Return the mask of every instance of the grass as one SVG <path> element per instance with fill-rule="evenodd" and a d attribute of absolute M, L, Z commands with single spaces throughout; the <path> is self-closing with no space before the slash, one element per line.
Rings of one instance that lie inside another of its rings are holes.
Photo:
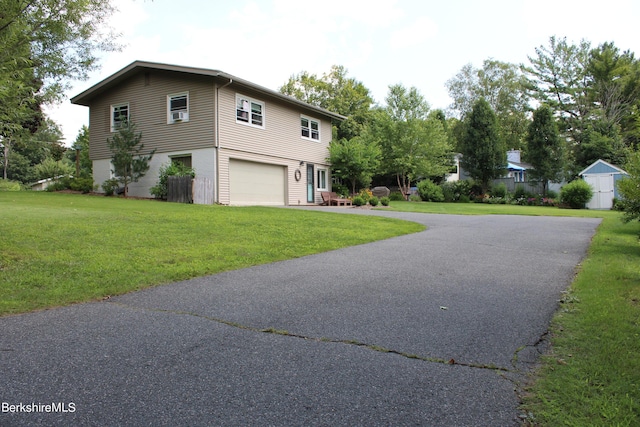
<path fill-rule="evenodd" d="M 245 208 L 187 205 L 87 196 L 24 192 L 0 192 L 0 234 L 3 240 L 0 255 L 0 316 L 105 297 L 167 282 L 301 256 L 422 230 L 418 224 L 381 218 L 257 207 Z M 424 213 L 583 216 L 604 218 L 578 274 L 551 324 L 552 351 L 544 357 L 523 402 L 528 424 L 539 426 L 640 426 L 640 264 L 639 223 L 622 224 L 618 212 L 501 205 L 392 202 L 391 209 Z"/>
<path fill-rule="evenodd" d="M 606 218 L 600 226 L 580 271 L 551 325 L 552 352 L 543 358 L 542 367 L 525 400 L 524 409 L 533 413 L 531 424 L 543 426 L 640 426 L 640 264 L 639 223 L 623 224 L 614 218 Z"/>
<path fill-rule="evenodd" d="M 408 212 L 452 214 L 467 215 L 515 215 L 538 216 L 567 216 L 582 217 L 605 218 L 618 218 L 620 214 L 613 211 L 592 210 L 580 209 L 563 209 L 551 207 L 510 205 L 479 203 L 451 203 L 417 202 L 394 201 L 389 205 L 392 210 Z"/>
<path fill-rule="evenodd" d="M 640 426 L 640 222 L 622 224 L 620 213 L 608 211 L 572 210 L 544 207 L 533 207 L 502 205 L 405 202 L 392 202 L 392 209 L 428 213 L 550 215 L 602 217 L 603 221 L 597 230 L 586 258 L 570 289 L 564 297 L 550 327 L 551 352 L 542 357 L 539 370 L 532 377 L 532 381 L 525 391 L 522 408 L 527 426 Z"/>
<path fill-rule="evenodd" d="M 419 231 L 425 227 L 414 223 L 389 219 L 261 207 L 234 207 L 175 204 L 152 201 L 50 193 L 22 192 L 0 192 L 0 235 L 3 239 L 0 254 L 0 316 L 98 299 L 164 283 L 307 255 Z"/>

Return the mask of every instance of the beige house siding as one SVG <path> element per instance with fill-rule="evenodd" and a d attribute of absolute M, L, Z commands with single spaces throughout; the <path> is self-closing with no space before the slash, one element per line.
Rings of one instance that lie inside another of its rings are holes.
<path fill-rule="evenodd" d="M 232 159 L 283 166 L 286 177 L 284 185 L 285 203 L 290 205 L 307 204 L 307 165 L 314 165 L 314 183 L 318 168 L 327 169 L 327 181 L 330 187 L 329 167 L 327 163 L 328 149 L 332 136 L 332 118 L 342 120 L 342 116 L 310 106 L 249 82 L 218 71 L 136 61 L 129 66 L 73 98 L 72 102 L 90 107 L 90 156 L 94 165 L 94 182 L 99 185 L 110 177 L 110 154 L 107 139 L 114 135 L 111 131 L 111 105 L 128 104 L 130 117 L 141 133 L 146 152 L 156 149 L 149 172 L 140 182 L 129 185 L 130 195 L 149 196 L 149 188 L 156 183 L 159 167 L 173 156 L 191 155 L 197 175 L 212 180 L 215 184 L 214 200 L 222 204 L 230 204 L 230 186 L 229 163 Z M 263 103 L 263 126 L 259 128 L 236 121 L 236 94 Z M 168 123 L 168 96 L 188 93 L 188 119 L 178 123 Z M 320 122 L 320 140 L 305 139 L 301 136 L 301 116 Z M 315 183 L 314 187 L 315 203 L 322 202 Z M 295 179 L 297 170 L 300 175 L 299 181 Z"/>
<path fill-rule="evenodd" d="M 101 94 L 90 106 L 90 156 L 91 160 L 110 158 L 111 154 L 108 148 L 107 139 L 113 136 L 110 126 L 111 105 L 128 103 L 130 117 L 142 134 L 142 141 L 146 151 L 171 152 L 177 149 L 186 150 L 213 147 L 215 142 L 214 101 L 214 85 L 211 78 L 200 76 L 182 76 L 164 72 L 156 71 L 155 72 L 139 73 L 126 80 L 116 87 Z M 167 124 L 167 95 L 189 92 L 189 121 Z"/>
<path fill-rule="evenodd" d="M 285 192 L 288 205 L 307 204 L 307 162 L 319 167 L 329 170 L 326 158 L 328 157 L 328 147 L 332 137 L 332 126 L 329 118 L 322 118 L 312 112 L 305 112 L 241 87 L 235 87 L 233 84 L 220 90 L 219 96 L 220 148 L 219 190 L 220 194 L 219 203 L 230 204 L 229 159 L 245 160 L 285 166 L 288 178 Z M 264 103 L 263 119 L 264 127 L 260 128 L 236 122 L 236 94 Z M 320 141 L 311 140 L 302 138 L 300 122 L 301 115 L 320 121 Z M 315 203 L 320 203 L 322 199 L 314 187 Z M 301 180 L 295 181 L 295 172 L 298 168 L 301 173 Z"/>

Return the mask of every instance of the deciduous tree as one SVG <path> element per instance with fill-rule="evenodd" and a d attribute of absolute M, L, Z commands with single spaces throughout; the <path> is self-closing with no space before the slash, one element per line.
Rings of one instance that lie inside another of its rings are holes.
<path fill-rule="evenodd" d="M 453 100 L 450 109 L 456 113 L 458 117 L 463 118 L 470 114 L 474 105 L 479 99 L 484 98 L 489 104 L 497 116 L 501 137 L 508 147 L 518 149 L 523 148 L 527 130 L 530 95 L 526 92 L 527 82 L 526 78 L 517 65 L 503 62 L 492 59 L 484 60 L 481 70 L 470 64 L 465 65 L 457 75 L 445 83 Z"/>
<path fill-rule="evenodd" d="M 329 147 L 329 161 L 331 165 L 332 174 L 337 177 L 348 181 L 351 185 L 352 194 L 356 194 L 356 186 L 359 184 L 366 187 L 370 184 L 373 176 L 377 173 L 379 169 L 381 153 L 380 148 L 376 141 L 369 135 L 356 136 L 348 140 L 344 138 L 338 141 L 332 141 Z"/>
<path fill-rule="evenodd" d="M 527 143 L 527 159 L 534 169 L 528 171 L 529 175 L 533 178 L 541 181 L 543 185 L 543 194 L 547 195 L 548 181 L 557 182 L 561 181 L 563 169 L 565 162 L 564 149 L 564 145 L 559 136 L 556 124 L 551 109 L 544 104 L 533 113 L 533 119 L 528 128 Z"/>
<path fill-rule="evenodd" d="M 629 175 L 618 182 L 618 189 L 622 197 L 621 201 L 624 212 L 624 219 L 627 221 L 636 220 L 640 220 L 640 151 L 634 151 L 629 157 L 625 169 Z"/>
<path fill-rule="evenodd" d="M 355 79 L 347 76 L 347 69 L 342 66 L 334 65 L 329 72 L 319 77 L 305 71 L 290 77 L 287 83 L 280 88 L 280 92 L 310 104 L 346 116 L 347 119 L 338 124 L 338 139 L 350 139 L 361 134 L 368 120 L 371 106 L 373 102 L 369 90 L 360 82 Z"/>
<path fill-rule="evenodd" d="M 486 193 L 492 180 L 500 177 L 505 173 L 507 163 L 506 148 L 499 136 L 497 119 L 488 102 L 482 98 L 476 102 L 471 112 L 465 120 L 465 132 L 462 142 L 462 153 L 461 166 L 471 177 L 479 182 Z"/>
<path fill-rule="evenodd" d="M 373 121 L 375 134 L 379 137 L 382 150 L 383 165 L 384 173 L 395 176 L 399 188 L 405 195 L 409 193 L 410 186 L 420 178 L 441 177 L 448 172 L 452 163 L 452 150 L 442 122 L 437 115 L 429 116 L 429 105 L 415 87 L 408 90 L 401 85 L 392 85 L 389 89 L 389 93 L 386 99 L 386 107 L 377 111 Z"/>

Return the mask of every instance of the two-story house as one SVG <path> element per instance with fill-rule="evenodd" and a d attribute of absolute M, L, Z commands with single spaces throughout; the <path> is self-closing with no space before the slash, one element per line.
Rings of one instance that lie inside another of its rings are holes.
<path fill-rule="evenodd" d="M 111 154 L 107 141 L 125 120 L 133 121 L 141 133 L 145 151 L 156 150 L 147 173 L 140 181 L 129 185 L 129 195 L 150 198 L 149 188 L 156 184 L 160 166 L 172 161 L 179 161 L 195 169 L 197 179 L 206 179 L 211 183 L 212 199 L 215 203 L 241 205 L 292 205 L 321 203 L 320 191 L 331 191 L 330 167 L 327 161 L 329 144 L 332 138 L 332 121 L 340 121 L 346 117 L 311 105 L 220 71 L 155 63 L 136 61 L 71 99 L 72 103 L 89 107 L 90 157 L 93 162 L 94 184 L 99 185 L 112 176 Z"/>

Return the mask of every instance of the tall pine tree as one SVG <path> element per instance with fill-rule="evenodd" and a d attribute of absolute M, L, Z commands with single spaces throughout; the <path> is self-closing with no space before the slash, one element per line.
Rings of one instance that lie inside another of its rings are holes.
<path fill-rule="evenodd" d="M 135 130 L 135 124 L 129 121 L 127 122 L 122 122 L 117 133 L 107 140 L 112 156 L 113 174 L 118 181 L 123 184 L 124 190 L 124 197 L 128 196 L 128 184 L 132 182 L 136 182 L 146 174 L 150 167 L 149 162 L 155 153 L 155 149 L 146 156 L 142 155 L 145 146 L 141 143 L 142 133 Z"/>

